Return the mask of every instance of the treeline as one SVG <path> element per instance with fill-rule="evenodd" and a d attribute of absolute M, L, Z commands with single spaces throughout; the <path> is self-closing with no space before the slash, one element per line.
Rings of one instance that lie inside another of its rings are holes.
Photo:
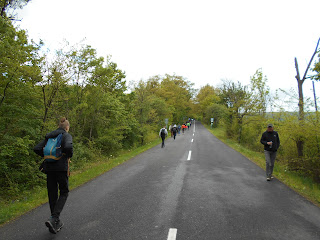
<path fill-rule="evenodd" d="M 141 81 L 132 89 L 128 90 L 126 86 L 125 73 L 109 58 L 98 57 L 95 49 L 88 45 L 76 46 L 66 46 L 53 53 L 43 51 L 43 43 L 30 42 L 24 30 L 16 29 L 9 18 L 0 17 L 0 69 L 1 73 L 0 78 L 0 191 L 3 198 L 17 194 L 22 190 L 27 190 L 44 184 L 44 175 L 38 171 L 38 166 L 42 160 L 34 154 L 32 149 L 37 142 L 44 138 L 46 133 L 56 128 L 60 117 L 64 116 L 68 118 L 71 125 L 70 132 L 74 140 L 74 156 L 72 162 L 72 169 L 80 169 L 89 162 L 98 160 L 103 156 L 115 156 L 120 150 L 134 148 L 149 142 L 155 139 L 166 117 L 170 122 L 181 123 L 191 110 L 191 101 L 194 91 L 191 83 L 180 76 L 170 75 L 152 77 L 146 81 Z"/>
<path fill-rule="evenodd" d="M 240 144 L 256 151 L 263 151 L 260 138 L 268 123 L 273 123 L 280 135 L 281 143 L 278 159 L 288 166 L 288 170 L 297 171 L 319 182 L 320 162 L 319 114 L 312 111 L 302 119 L 297 114 L 283 111 L 275 113 L 269 110 L 275 103 L 275 97 L 271 98 L 266 78 L 260 69 L 252 76 L 250 84 L 246 86 L 239 82 L 224 80 L 219 87 L 205 86 L 196 93 L 191 83 L 181 76 L 171 75 L 149 77 L 148 81 L 140 81 L 131 90 L 126 87 L 125 73 L 111 59 L 98 56 L 96 51 L 93 47 L 86 45 L 69 46 L 68 44 L 53 53 L 44 49 L 44 42 L 36 43 L 28 39 L 25 31 L 17 28 L 12 24 L 13 17 L 5 15 L 8 9 L 21 6 L 29 0 L 19 0 L 15 1 L 4 1 L 0 8 L 0 162 L 0 199 L 15 196 L 22 190 L 28 190 L 44 184 L 44 175 L 37 170 L 42 159 L 35 155 L 32 150 L 35 144 L 43 138 L 46 133 L 56 128 L 60 117 L 64 116 L 68 118 L 71 124 L 70 132 L 74 140 L 74 156 L 72 162 L 72 170 L 82 169 L 86 164 L 115 155 L 121 150 L 134 148 L 145 144 L 156 138 L 159 130 L 164 124 L 164 119 L 168 118 L 170 123 L 183 123 L 188 116 L 207 123 L 214 117 L 214 126 L 224 126 L 227 137 L 236 139 Z M 315 70 L 319 69 L 319 61 L 315 66 Z"/>
<path fill-rule="evenodd" d="M 267 83 L 267 79 L 263 74 L 260 68 L 252 77 L 249 85 L 245 86 L 239 82 L 236 83 L 228 80 L 222 81 L 221 85 L 216 88 L 209 85 L 201 88 L 196 98 L 196 103 L 194 111 L 197 115 L 204 123 L 209 124 L 212 117 L 214 118 L 214 127 L 223 127 L 227 137 L 238 141 L 238 143 L 248 148 L 258 152 L 263 150 L 260 140 L 262 134 L 266 129 L 267 123 L 273 123 L 280 136 L 281 145 L 277 159 L 287 166 L 288 171 L 295 171 L 305 176 L 311 177 L 315 182 L 320 182 L 320 116 L 318 112 L 306 112 L 303 119 L 299 118 L 298 112 L 288 112 L 284 111 L 272 112 L 272 106 L 278 105 L 276 96 L 272 97 Z M 301 149 L 301 142 L 303 145 Z"/>

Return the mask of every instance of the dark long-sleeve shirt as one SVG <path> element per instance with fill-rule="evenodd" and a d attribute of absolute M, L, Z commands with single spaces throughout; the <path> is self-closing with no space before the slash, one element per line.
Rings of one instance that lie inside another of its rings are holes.
<path fill-rule="evenodd" d="M 262 136 L 260 141 L 264 146 L 264 150 L 275 152 L 277 151 L 280 145 L 280 141 L 278 133 L 275 131 L 270 132 L 266 131 L 262 134 Z M 270 145 L 267 144 L 267 142 L 271 142 L 272 140 L 272 145 L 270 149 Z"/>

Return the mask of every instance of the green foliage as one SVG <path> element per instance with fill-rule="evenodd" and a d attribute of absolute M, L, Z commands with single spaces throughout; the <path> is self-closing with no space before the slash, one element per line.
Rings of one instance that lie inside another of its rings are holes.
<path fill-rule="evenodd" d="M 311 69 L 317 73 L 313 76 L 314 79 L 319 81 L 320 79 L 320 53 L 318 56 L 319 58 L 317 62 L 315 64 L 313 69 Z"/>
<path fill-rule="evenodd" d="M 135 117 L 139 126 L 137 136 L 139 137 L 141 144 L 148 142 L 156 135 L 161 127 L 165 124 L 164 119 L 169 118 L 169 124 L 173 123 L 175 124 L 182 123 L 191 114 L 192 98 L 194 91 L 191 83 L 187 81 L 181 76 L 177 76 L 165 75 L 164 77 L 156 76 L 149 78 L 147 82 L 140 81 L 134 90 L 135 98 L 134 103 L 135 107 L 134 109 Z"/>
<path fill-rule="evenodd" d="M 225 134 L 229 139 L 234 140 L 252 150 L 259 152 L 263 152 L 263 147 L 260 142 L 261 135 L 266 129 L 267 123 L 273 123 L 280 136 L 281 146 L 278 152 L 278 158 L 289 170 L 298 172 L 301 175 L 313 178 L 315 182 L 320 182 L 320 139 L 319 122 L 320 118 L 319 113 L 312 112 L 305 114 L 305 119 L 301 122 L 298 117 L 298 113 L 290 113 L 281 111 L 277 113 L 267 113 L 267 107 L 275 104 L 271 101 L 269 88 L 267 85 L 267 79 L 263 74 L 261 69 L 258 69 L 252 77 L 249 86 L 244 86 L 239 82 L 235 83 L 227 80 L 223 81 L 218 90 L 208 85 L 202 88 L 198 93 L 194 110 L 202 119 L 205 123 L 209 124 L 211 116 L 215 118 L 214 127 L 224 126 Z M 303 157 L 298 157 L 298 146 L 300 142 L 304 142 Z M 315 72 L 318 69 L 319 63 L 316 64 Z"/>
<path fill-rule="evenodd" d="M 219 121 L 220 117 L 216 115 L 215 109 L 216 109 L 221 105 L 217 105 L 217 103 L 221 102 L 220 101 L 219 94 L 219 89 L 215 89 L 215 88 L 209 85 L 205 85 L 207 86 L 202 87 L 197 94 L 195 100 L 196 103 L 193 110 L 194 114 L 196 114 L 198 119 L 199 117 L 202 119 L 206 122 L 209 122 L 212 117 L 216 118 L 217 121 Z M 216 104 L 216 105 L 215 107 L 212 107 L 213 104 Z M 220 112 L 219 109 L 218 112 Z"/>
<path fill-rule="evenodd" d="M 203 120 L 206 123 L 210 123 L 212 116 L 214 119 L 214 126 L 218 126 L 222 120 L 223 121 L 226 118 L 228 114 L 228 110 L 225 106 L 220 104 L 215 103 L 211 105 L 210 104 L 207 108 L 206 106 L 205 114 Z"/>
<path fill-rule="evenodd" d="M 0 20 L 0 69 L 2 73 L 0 78 L 0 198 L 6 198 L 17 195 L 20 191 L 31 189 L 37 186 L 43 186 L 45 177 L 37 168 L 43 160 L 32 152 L 34 145 L 44 138 L 45 134 L 57 128 L 57 121 L 61 116 L 65 116 L 69 119 L 71 127 L 70 132 L 74 140 L 74 155 L 71 165 L 71 171 L 78 171 L 95 161 L 113 156 L 124 149 L 135 148 L 150 142 L 156 138 L 160 127 L 166 118 L 177 123 L 188 116 L 193 92 L 192 85 L 181 76 L 175 76 L 165 75 L 165 77 L 155 76 L 145 83 L 141 82 L 131 93 L 125 93 L 126 89 L 125 74 L 111 59 L 97 56 L 96 50 L 89 46 L 69 46 L 67 42 L 65 46 L 53 53 L 40 51 L 41 45 L 29 43 L 25 31 L 15 29 L 7 18 L 3 17 Z"/>
<path fill-rule="evenodd" d="M 1 0 L 0 3 L 0 16 L 4 18 L 7 18 L 13 20 L 14 18 L 13 14 L 12 16 L 13 11 L 19 8 L 23 8 L 27 3 L 31 1 L 32 0 Z"/>
<path fill-rule="evenodd" d="M 267 80 L 266 76 L 263 76 L 262 69 L 258 69 L 254 75 L 250 78 L 251 80 L 251 84 L 252 102 L 251 106 L 254 108 L 255 112 L 257 112 L 263 115 L 266 111 L 268 102 L 269 102 L 269 95 L 270 91 L 268 86 L 267 88 Z"/>

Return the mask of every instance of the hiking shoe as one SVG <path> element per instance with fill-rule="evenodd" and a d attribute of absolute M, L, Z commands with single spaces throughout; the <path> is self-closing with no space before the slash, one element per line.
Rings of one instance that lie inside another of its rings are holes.
<path fill-rule="evenodd" d="M 272 181 L 274 178 L 273 176 L 270 177 Z"/>
<path fill-rule="evenodd" d="M 56 229 L 55 225 L 56 227 L 56 220 L 54 218 L 50 217 L 48 221 L 45 222 L 45 224 L 48 228 L 51 233 L 55 234 L 57 233 Z"/>
<path fill-rule="evenodd" d="M 56 228 L 55 226 L 56 232 L 59 232 L 63 226 L 64 225 L 61 220 L 57 219 L 59 220 L 56 220 L 55 225 L 56 223 Z"/>
<path fill-rule="evenodd" d="M 267 177 L 267 181 L 271 181 L 271 178 L 269 177 Z"/>

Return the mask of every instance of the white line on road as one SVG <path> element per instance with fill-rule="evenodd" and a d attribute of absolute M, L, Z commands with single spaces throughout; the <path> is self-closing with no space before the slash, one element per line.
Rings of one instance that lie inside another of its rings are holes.
<path fill-rule="evenodd" d="M 191 153 L 192 151 L 190 149 L 187 160 L 191 160 Z"/>
<path fill-rule="evenodd" d="M 193 139 L 190 141 L 193 142 L 195 140 Z"/>
<path fill-rule="evenodd" d="M 194 132 L 193 135 L 194 137 Z"/>
<path fill-rule="evenodd" d="M 176 228 L 170 228 L 169 231 L 167 240 L 176 240 L 177 230 Z"/>

